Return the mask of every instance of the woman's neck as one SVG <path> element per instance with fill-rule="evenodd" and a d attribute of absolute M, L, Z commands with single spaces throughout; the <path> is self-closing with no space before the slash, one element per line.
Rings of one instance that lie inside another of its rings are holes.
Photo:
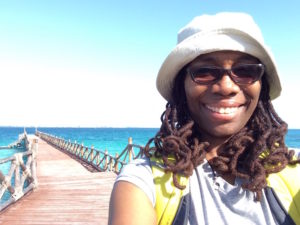
<path fill-rule="evenodd" d="M 221 138 L 216 137 L 206 136 L 201 138 L 201 141 L 206 141 L 210 144 L 206 154 L 206 158 L 208 161 L 212 159 L 213 158 L 218 156 L 218 150 L 222 148 L 225 143 L 227 143 L 227 142 L 229 138 L 227 137 L 219 137 Z"/>
<path fill-rule="evenodd" d="M 224 144 L 226 144 L 230 137 L 226 138 L 220 138 L 206 139 L 202 139 L 203 141 L 207 141 L 211 144 L 210 145 L 206 153 L 206 159 L 211 165 L 210 161 L 214 158 L 218 156 L 218 150 L 222 148 Z M 221 177 L 229 183 L 233 185 L 235 182 L 235 176 L 231 174 L 221 174 Z"/>

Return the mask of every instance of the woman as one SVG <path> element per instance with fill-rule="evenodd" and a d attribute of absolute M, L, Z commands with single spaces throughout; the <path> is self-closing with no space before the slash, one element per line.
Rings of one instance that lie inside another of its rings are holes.
<path fill-rule="evenodd" d="M 249 15 L 241 13 L 220 13 L 215 15 L 205 15 L 197 17 L 181 30 L 178 35 L 178 44 L 168 56 L 162 65 L 157 77 L 157 89 L 168 102 L 166 109 L 162 116 L 162 125 L 157 135 L 147 143 L 145 150 L 146 158 L 136 160 L 124 168 L 118 177 L 111 195 L 109 224 L 300 224 L 300 201 L 299 160 L 295 159 L 293 151 L 288 151 L 283 139 L 287 131 L 287 124 L 281 120 L 273 108 L 271 101 L 280 95 L 281 87 L 274 60 L 270 51 L 265 45 L 259 28 Z"/>

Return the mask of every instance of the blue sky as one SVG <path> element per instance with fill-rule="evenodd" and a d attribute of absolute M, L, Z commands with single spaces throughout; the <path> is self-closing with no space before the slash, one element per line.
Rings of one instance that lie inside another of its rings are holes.
<path fill-rule="evenodd" d="M 1 98 L 0 125 L 35 126 L 72 126 L 109 127 L 160 127 L 159 119 L 166 103 L 155 89 L 155 78 L 161 64 L 176 43 L 177 31 L 195 16 L 203 14 L 212 14 L 222 11 L 235 11 L 246 12 L 252 15 L 261 28 L 266 42 L 271 48 L 277 61 L 283 87 L 282 97 L 274 101 L 275 107 L 281 117 L 288 122 L 290 128 L 300 128 L 300 121 L 297 116 L 300 109 L 298 97 L 300 93 L 299 87 L 300 82 L 299 73 L 296 67 L 299 63 L 300 17 L 300 3 L 296 1 L 247 0 L 239 1 L 235 0 L 165 1 L 99 1 L 86 0 L 78 1 L 57 0 L 47 1 L 0 1 L 0 72 L 1 82 L 0 94 Z"/>

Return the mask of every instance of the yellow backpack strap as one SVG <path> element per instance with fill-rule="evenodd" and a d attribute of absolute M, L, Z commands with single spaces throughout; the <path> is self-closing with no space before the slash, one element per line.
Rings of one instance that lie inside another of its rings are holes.
<path fill-rule="evenodd" d="M 284 169 L 278 173 L 270 174 L 267 179 L 268 186 L 274 189 L 275 192 L 282 205 L 286 211 L 291 216 L 295 223 L 300 225 L 300 163 L 295 165 L 289 165 Z"/>
<path fill-rule="evenodd" d="M 173 181 L 172 172 L 165 173 L 162 159 L 157 158 L 153 157 L 150 159 L 154 180 L 156 195 L 156 202 L 155 207 L 157 219 L 159 225 L 171 225 L 173 221 L 178 210 L 181 198 L 189 191 L 188 183 L 188 178 L 182 176 L 178 176 L 179 183 L 186 186 L 185 190 L 181 190 L 175 187 Z"/>

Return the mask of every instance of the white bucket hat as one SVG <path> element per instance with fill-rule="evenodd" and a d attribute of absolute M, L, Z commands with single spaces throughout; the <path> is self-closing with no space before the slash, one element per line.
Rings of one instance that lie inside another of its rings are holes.
<path fill-rule="evenodd" d="M 197 57 L 202 54 L 225 50 L 237 51 L 249 54 L 257 58 L 265 65 L 267 80 L 270 86 L 270 90 L 269 94 L 271 99 L 272 100 L 279 96 L 281 91 L 281 86 L 274 59 L 270 50 L 264 43 L 263 37 L 259 27 L 254 21 L 250 15 L 243 13 L 234 13 L 225 12 L 214 15 L 205 15 L 196 17 L 178 32 L 178 41 L 177 45 L 166 58 L 159 71 L 156 82 L 157 88 L 160 93 L 167 101 L 171 101 L 172 99 L 171 95 L 174 81 L 178 73 L 184 66 L 192 61 Z"/>

